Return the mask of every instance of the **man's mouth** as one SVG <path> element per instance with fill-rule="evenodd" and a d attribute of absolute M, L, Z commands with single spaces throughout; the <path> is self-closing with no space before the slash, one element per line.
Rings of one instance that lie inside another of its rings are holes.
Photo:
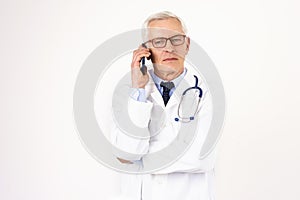
<path fill-rule="evenodd" d="M 179 59 L 176 58 L 165 58 L 167 59 L 163 59 L 163 61 L 174 61 Z"/>

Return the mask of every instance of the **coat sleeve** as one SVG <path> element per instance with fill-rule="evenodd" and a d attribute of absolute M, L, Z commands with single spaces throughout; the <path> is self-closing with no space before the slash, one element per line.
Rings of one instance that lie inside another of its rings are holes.
<path fill-rule="evenodd" d="M 200 155 L 201 149 L 208 134 L 212 119 L 213 110 L 211 97 L 207 90 L 205 91 L 203 99 L 202 104 L 199 111 L 198 116 L 199 121 L 198 122 L 196 135 L 194 140 L 192 144 L 185 154 L 175 162 L 169 166 L 152 174 L 164 174 L 176 172 L 199 173 L 203 173 L 211 170 L 214 168 L 216 157 L 216 148 L 208 155 L 204 159 L 200 159 Z"/>
<path fill-rule="evenodd" d="M 110 139 L 113 146 L 113 154 L 117 157 L 127 160 L 132 161 L 136 161 L 141 159 L 148 152 L 149 148 L 149 136 L 145 139 L 135 138 L 131 136 L 119 127 L 114 122 L 111 126 L 111 132 Z M 152 106 L 153 105 L 150 101 L 144 102 L 137 101 L 132 98 L 129 98 L 128 105 L 128 114 L 130 118 L 132 123 L 136 126 L 140 128 L 146 128 L 148 131 L 148 125 L 150 118 Z"/>

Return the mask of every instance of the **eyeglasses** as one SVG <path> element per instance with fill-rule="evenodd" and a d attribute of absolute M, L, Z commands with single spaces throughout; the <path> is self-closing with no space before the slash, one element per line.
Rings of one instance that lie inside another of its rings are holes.
<path fill-rule="evenodd" d="M 171 40 L 170 41 L 173 46 L 177 46 L 182 45 L 185 41 L 185 39 L 186 35 L 176 35 L 174 36 L 173 36 L 169 38 L 161 37 L 155 38 L 144 43 L 143 43 L 144 45 L 149 42 L 151 42 L 153 46 L 153 47 L 158 48 L 164 48 L 166 46 L 167 42 L 167 40 Z"/>

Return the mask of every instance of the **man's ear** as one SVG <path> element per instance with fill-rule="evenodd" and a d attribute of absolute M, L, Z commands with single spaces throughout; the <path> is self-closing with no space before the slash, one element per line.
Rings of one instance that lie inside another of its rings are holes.
<path fill-rule="evenodd" d="M 186 55 L 188 53 L 190 46 L 190 38 L 188 37 L 186 37 L 186 41 L 187 39 L 186 44 Z"/>

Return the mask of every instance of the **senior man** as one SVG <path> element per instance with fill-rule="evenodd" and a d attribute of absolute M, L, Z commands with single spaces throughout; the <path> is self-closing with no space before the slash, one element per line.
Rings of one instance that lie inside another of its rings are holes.
<path fill-rule="evenodd" d="M 117 128 L 113 129 L 111 137 L 113 145 L 126 152 L 136 154 L 141 156 L 135 158 L 117 155 L 116 157 L 123 165 L 141 164 L 143 167 L 143 160 L 148 154 L 159 151 L 169 146 L 176 138 L 182 123 L 186 124 L 192 121 L 198 120 L 197 125 L 196 133 L 191 146 L 173 163 L 167 167 L 148 174 L 122 174 L 121 192 L 124 199 L 141 200 L 210 200 L 214 199 L 214 176 L 215 150 L 210 153 L 205 159 L 199 159 L 201 148 L 207 136 L 212 117 L 212 103 L 211 96 L 204 82 L 200 80 L 199 74 L 195 74 L 185 66 L 185 56 L 188 54 L 190 46 L 190 40 L 186 33 L 186 29 L 182 20 L 171 12 L 160 12 L 151 16 L 145 21 L 144 26 L 147 30 L 145 34 L 144 43 L 133 52 L 131 67 L 131 75 L 133 92 L 130 98 L 129 114 L 132 120 L 136 124 L 140 127 L 148 127 L 150 138 L 137 138 L 131 137 Z M 197 94 L 187 96 L 196 102 L 190 109 L 197 112 L 190 111 L 189 117 L 178 116 L 182 100 L 174 95 L 175 91 L 185 82 L 191 87 L 195 87 L 195 80 L 199 85 L 201 91 L 194 88 L 187 93 Z M 143 73 L 140 67 L 142 58 L 150 59 L 153 64 L 153 68 Z M 202 93 L 200 104 L 197 104 L 199 93 Z"/>

